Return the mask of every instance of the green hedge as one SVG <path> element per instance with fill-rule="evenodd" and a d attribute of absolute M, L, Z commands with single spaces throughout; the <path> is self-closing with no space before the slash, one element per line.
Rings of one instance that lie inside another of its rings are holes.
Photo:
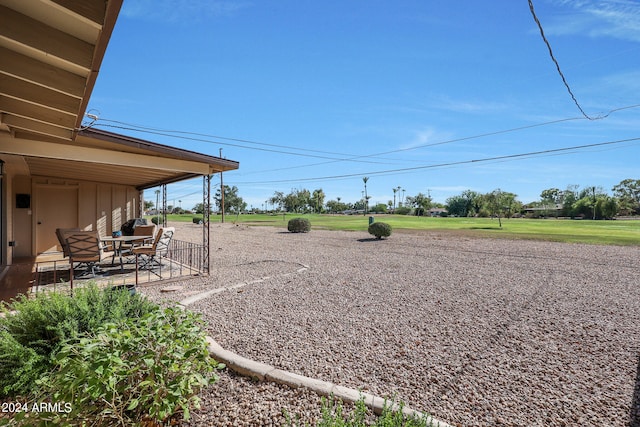
<path fill-rule="evenodd" d="M 311 229 L 311 225 L 309 220 L 305 218 L 294 218 L 289 221 L 287 227 L 288 231 L 295 233 L 308 233 Z"/>
<path fill-rule="evenodd" d="M 369 234 L 374 235 L 376 238 L 381 239 L 384 237 L 389 237 L 392 232 L 392 228 L 389 224 L 382 222 L 375 222 L 369 225 L 368 230 Z"/>

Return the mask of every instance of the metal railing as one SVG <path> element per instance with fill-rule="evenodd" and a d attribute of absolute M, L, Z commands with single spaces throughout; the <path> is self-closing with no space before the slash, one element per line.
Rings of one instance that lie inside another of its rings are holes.
<path fill-rule="evenodd" d="M 186 276 L 200 275 L 208 273 L 207 269 L 208 263 L 206 259 L 206 251 L 204 245 L 195 243 L 172 239 L 166 253 L 159 255 L 157 260 L 148 268 L 137 268 L 136 283 L 140 283 L 141 278 L 146 282 L 169 279 Z"/>
<path fill-rule="evenodd" d="M 101 270 L 97 275 L 83 274 L 82 268 L 75 268 L 74 281 L 93 281 L 99 284 L 112 285 L 121 285 L 146 283 L 189 276 L 208 274 L 207 249 L 201 244 L 172 239 L 166 253 L 156 255 L 155 261 L 145 268 L 137 268 L 141 263 L 132 257 L 125 257 L 126 261 L 122 266 L 118 263 L 113 264 L 105 263 L 101 264 Z M 69 288 L 70 268 L 68 259 L 61 260 L 37 261 L 34 267 L 34 280 L 31 292 L 36 293 L 46 290 L 64 290 Z"/>

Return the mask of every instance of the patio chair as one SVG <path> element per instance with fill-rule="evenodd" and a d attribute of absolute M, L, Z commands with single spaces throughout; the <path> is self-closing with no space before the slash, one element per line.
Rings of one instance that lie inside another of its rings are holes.
<path fill-rule="evenodd" d="M 96 277 L 96 271 L 100 262 L 111 257 L 113 253 L 104 251 L 101 245 L 100 239 L 97 231 L 77 231 L 65 233 L 69 254 L 69 260 L 71 268 L 71 272 L 70 276 L 71 286 L 73 289 L 73 280 L 76 268 L 82 265 L 86 266 L 85 271 L 78 276 L 90 273 L 92 277 Z"/>
<path fill-rule="evenodd" d="M 66 240 L 66 236 L 74 232 L 83 231 L 79 228 L 56 228 L 56 235 L 57 237 L 63 252 L 63 256 L 66 258 L 69 257 L 69 251 L 68 246 Z"/>
<path fill-rule="evenodd" d="M 175 227 L 167 227 L 159 229 L 152 244 L 147 244 L 134 247 L 131 249 L 132 254 L 136 256 L 136 265 L 138 270 L 145 269 L 152 271 L 154 267 L 161 267 L 161 258 L 168 253 L 169 245 L 175 232 Z"/>
<path fill-rule="evenodd" d="M 128 256 L 132 255 L 132 250 L 134 247 L 146 244 L 152 244 L 154 237 L 148 237 L 151 236 L 155 236 L 156 226 L 154 223 L 149 225 L 139 225 L 133 229 L 133 236 L 145 236 L 138 240 L 135 240 L 129 243 L 122 243 L 120 247 L 121 252 L 123 256 Z"/>

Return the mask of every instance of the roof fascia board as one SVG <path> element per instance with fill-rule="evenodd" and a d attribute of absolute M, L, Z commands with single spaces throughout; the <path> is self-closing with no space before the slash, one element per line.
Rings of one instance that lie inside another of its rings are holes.
<path fill-rule="evenodd" d="M 93 60 L 91 66 L 91 70 L 88 76 L 85 92 L 81 102 L 76 121 L 75 128 L 80 129 L 89 100 L 91 94 L 95 85 L 100 68 L 110 39 L 116 23 L 123 1 L 124 0 L 108 0 L 104 21 L 100 35 L 94 49 Z"/>
<path fill-rule="evenodd" d="M 0 153 L 65 160 L 72 160 L 91 163 L 110 164 L 131 167 L 137 167 L 203 175 L 209 174 L 209 164 L 187 160 L 153 156 L 141 154 L 128 153 L 110 150 L 82 147 L 66 144 L 59 144 L 0 136 Z"/>
<path fill-rule="evenodd" d="M 196 178 L 200 176 L 205 176 L 201 174 L 185 174 L 178 176 L 169 178 L 156 181 L 143 185 L 135 187 L 138 190 L 145 190 L 151 188 L 157 187 L 161 185 L 169 184 L 186 180 Z"/>
<path fill-rule="evenodd" d="M 98 129 L 89 128 L 79 132 L 79 135 L 114 143 L 158 153 L 170 156 L 182 158 L 195 161 L 208 163 L 214 167 L 214 172 L 226 171 L 238 169 L 239 162 L 212 156 L 192 151 L 165 145 L 132 137 Z"/>

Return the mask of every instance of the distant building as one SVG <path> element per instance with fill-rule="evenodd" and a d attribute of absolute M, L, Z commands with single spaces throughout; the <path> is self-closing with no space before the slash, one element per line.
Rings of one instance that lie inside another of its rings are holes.
<path fill-rule="evenodd" d="M 552 216 L 559 217 L 563 209 L 563 203 L 558 203 L 556 204 L 551 204 L 536 206 L 525 206 L 523 210 L 524 210 L 525 214 L 537 214 L 540 216 Z"/>
<path fill-rule="evenodd" d="M 428 210 L 428 215 L 432 217 L 436 217 L 441 216 L 444 214 L 448 213 L 448 211 L 446 209 L 442 208 L 432 208 Z"/>

